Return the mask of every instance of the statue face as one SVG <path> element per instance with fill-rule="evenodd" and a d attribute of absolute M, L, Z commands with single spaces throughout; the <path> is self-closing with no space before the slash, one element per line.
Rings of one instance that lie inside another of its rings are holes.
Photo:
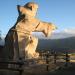
<path fill-rule="evenodd" d="M 23 6 L 19 6 L 18 4 L 17 8 L 20 16 L 22 14 L 25 15 L 35 17 L 37 12 L 38 6 L 37 4 L 33 3 L 29 2 L 31 3 L 27 3 L 27 4 Z"/>

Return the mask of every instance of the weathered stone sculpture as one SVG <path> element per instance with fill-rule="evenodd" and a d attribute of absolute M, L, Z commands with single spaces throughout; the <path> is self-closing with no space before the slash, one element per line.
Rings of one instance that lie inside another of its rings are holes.
<path fill-rule="evenodd" d="M 19 4 L 17 7 L 19 14 L 16 24 L 11 28 L 6 36 L 5 41 L 5 57 L 9 59 L 13 59 L 15 60 L 19 58 L 19 57 L 24 58 L 37 58 L 39 54 L 35 52 L 38 43 L 38 39 L 37 38 L 32 36 L 32 32 L 38 32 L 36 31 L 41 32 L 43 32 L 44 33 L 46 37 L 50 35 L 52 32 L 52 31 L 56 29 L 56 26 L 55 25 L 51 23 L 43 22 L 35 18 L 37 12 L 38 6 L 38 5 L 32 2 L 31 2 L 27 3 L 27 4 L 23 6 L 19 6 Z M 6 54 L 7 52 L 7 56 Z"/>

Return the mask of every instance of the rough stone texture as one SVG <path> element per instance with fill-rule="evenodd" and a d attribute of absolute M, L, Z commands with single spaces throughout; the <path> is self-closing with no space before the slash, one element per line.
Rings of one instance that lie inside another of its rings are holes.
<path fill-rule="evenodd" d="M 4 56 L 4 58 L 10 59 L 14 59 L 15 60 L 19 58 L 20 57 L 25 58 L 25 56 L 29 58 L 34 58 L 39 57 L 37 56 L 40 54 L 36 53 L 36 48 L 38 43 L 38 39 L 35 37 L 31 36 L 33 31 L 38 32 L 36 31 L 42 32 L 44 33 L 46 37 L 50 35 L 51 35 L 52 31 L 56 29 L 56 26 L 55 25 L 51 23 L 43 22 L 35 18 L 38 6 L 38 5 L 32 2 L 31 2 L 27 3 L 27 4 L 23 6 L 19 6 L 19 4 L 17 7 L 19 14 L 17 21 L 13 27 L 11 28 L 6 36 L 5 41 Z"/>

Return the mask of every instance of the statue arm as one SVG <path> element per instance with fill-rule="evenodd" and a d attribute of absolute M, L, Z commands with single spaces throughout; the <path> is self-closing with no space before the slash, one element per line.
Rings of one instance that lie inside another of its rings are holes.
<path fill-rule="evenodd" d="M 47 38 L 50 34 L 51 36 L 52 31 L 58 28 L 52 23 L 47 22 L 39 21 L 35 29 L 35 32 L 43 32 L 43 33 Z"/>
<path fill-rule="evenodd" d="M 46 37 L 48 33 L 47 34 L 47 30 L 46 26 L 47 22 L 45 22 L 37 20 L 39 22 L 36 22 L 37 24 L 34 31 L 32 32 L 42 32 Z"/>

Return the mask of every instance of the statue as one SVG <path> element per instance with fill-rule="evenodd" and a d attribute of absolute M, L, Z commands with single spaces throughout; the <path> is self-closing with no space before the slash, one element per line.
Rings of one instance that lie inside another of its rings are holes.
<path fill-rule="evenodd" d="M 18 5 L 17 7 L 19 15 L 17 19 L 17 22 L 15 24 L 9 31 L 5 38 L 5 54 L 7 59 L 8 57 L 8 61 L 10 59 L 11 61 L 11 59 L 15 60 L 20 57 L 21 58 L 27 58 L 31 59 L 34 58 L 38 58 L 39 54 L 39 53 L 36 52 L 36 48 L 38 44 L 38 38 L 32 36 L 32 32 L 43 32 L 46 37 L 49 37 L 47 36 L 51 35 L 52 31 L 56 29 L 56 26 L 52 23 L 45 22 L 38 20 L 40 19 L 35 18 L 37 12 L 38 6 L 36 3 L 32 2 L 29 2 L 23 6 Z M 7 56 L 6 54 L 7 52 Z"/>

